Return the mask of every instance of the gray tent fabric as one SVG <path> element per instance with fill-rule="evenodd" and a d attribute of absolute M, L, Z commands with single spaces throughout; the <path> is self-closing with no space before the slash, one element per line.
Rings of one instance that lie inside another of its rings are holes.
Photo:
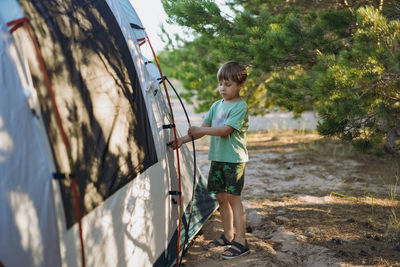
<path fill-rule="evenodd" d="M 60 258 L 58 234 L 52 187 L 51 166 L 47 159 L 46 150 L 39 133 L 36 129 L 38 122 L 28 104 L 30 98 L 29 81 L 22 80 L 18 74 L 25 67 L 16 54 L 17 47 L 4 22 L 0 16 L 0 32 L 2 37 L 0 41 L 0 184 L 0 261 L 6 266 L 60 266 L 61 262 Z"/>
<path fill-rule="evenodd" d="M 0 262 L 7 266 L 81 266 L 83 258 L 87 266 L 171 266 L 177 261 L 178 217 L 177 196 L 168 193 L 179 189 L 176 154 L 165 146 L 173 137 L 172 130 L 162 126 L 171 124 L 171 115 L 158 80 L 159 74 L 155 65 L 142 56 L 140 47 L 146 35 L 139 18 L 128 0 L 107 0 L 25 1 L 8 0 L 0 2 L 0 32 L 3 37 L 0 43 Z M 180 255 L 188 241 L 200 230 L 202 225 L 217 207 L 216 200 L 206 191 L 206 180 L 197 169 L 198 176 L 193 177 L 195 165 L 188 147 L 183 146 L 180 151 L 183 214 L 180 241 Z M 77 180 L 79 211 L 75 204 L 76 196 L 72 193 L 71 178 Z M 6 25 L 12 20 L 21 20 L 25 24 Z M 82 215 L 79 222 L 78 213 Z"/>

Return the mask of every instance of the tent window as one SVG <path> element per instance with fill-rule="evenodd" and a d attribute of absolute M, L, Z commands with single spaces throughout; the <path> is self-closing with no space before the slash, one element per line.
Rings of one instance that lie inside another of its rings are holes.
<path fill-rule="evenodd" d="M 78 182 L 82 212 L 83 216 L 105 201 L 109 197 L 148 168 L 157 162 L 157 155 L 143 95 L 133 60 L 118 23 L 107 4 L 104 0 L 88 1 L 81 0 L 53 1 L 36 0 L 28 3 L 23 1 L 22 6 L 29 19 L 40 47 L 50 77 L 64 129 L 68 137 L 69 147 L 67 152 L 62 142 L 47 89 L 43 81 L 43 75 L 38 68 L 34 58 L 29 59 L 35 86 L 38 90 L 43 116 L 57 166 L 57 171 L 62 173 L 65 168 L 65 158 L 69 157 L 67 161 Z M 72 192 L 67 179 L 60 180 L 67 226 L 71 227 L 76 221 Z"/>

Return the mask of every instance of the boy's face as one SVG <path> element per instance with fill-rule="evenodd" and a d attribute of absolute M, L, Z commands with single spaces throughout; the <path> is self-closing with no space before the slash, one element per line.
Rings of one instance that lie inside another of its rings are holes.
<path fill-rule="evenodd" d="M 229 80 L 221 80 L 220 79 L 218 88 L 219 92 L 224 99 L 225 100 L 229 102 L 230 101 L 235 101 L 240 100 L 240 99 L 239 93 L 244 84 L 237 84 L 236 82 Z"/>

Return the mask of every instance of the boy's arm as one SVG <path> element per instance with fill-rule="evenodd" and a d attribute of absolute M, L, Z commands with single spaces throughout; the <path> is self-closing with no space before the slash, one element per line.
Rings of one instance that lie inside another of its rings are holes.
<path fill-rule="evenodd" d="M 203 125 L 200 127 L 190 127 L 188 131 L 188 136 L 193 136 L 196 140 L 199 135 L 201 137 L 205 135 L 226 137 L 231 134 L 234 130 L 234 128 L 228 125 L 218 126 L 213 127 L 207 126 L 209 127 L 203 127 Z"/>
<path fill-rule="evenodd" d="M 173 140 L 168 143 L 168 146 L 174 149 L 180 148 L 182 145 L 191 141 L 193 136 L 194 140 L 198 139 L 204 136 L 204 134 L 197 134 L 195 135 L 186 135 L 179 138 L 178 137 L 177 144 L 175 144 L 174 140 Z M 203 122 L 201 126 L 195 128 L 210 128 L 210 125 L 206 124 L 208 123 Z M 190 127 L 189 130 L 192 128 L 194 127 Z"/>

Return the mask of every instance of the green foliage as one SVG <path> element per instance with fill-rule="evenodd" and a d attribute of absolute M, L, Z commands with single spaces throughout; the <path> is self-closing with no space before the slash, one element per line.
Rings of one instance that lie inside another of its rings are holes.
<path fill-rule="evenodd" d="M 230 10 L 229 14 L 223 13 L 221 7 L 211 0 L 162 0 L 163 4 L 171 22 L 178 23 L 191 31 L 192 38 L 175 37 L 176 46 L 171 46 L 160 54 L 160 60 L 164 67 L 166 74 L 181 80 L 186 91 L 184 95 L 185 100 L 196 101 L 198 111 L 206 111 L 218 97 L 216 75 L 218 67 L 225 61 L 236 60 L 245 64 L 249 72 L 248 81 L 243 91 L 243 97 L 247 100 L 251 114 L 263 114 L 276 105 L 297 115 L 307 110 L 316 109 L 321 117 L 317 130 L 323 135 L 334 136 L 353 141 L 359 147 L 366 151 L 390 140 L 388 133 L 400 133 L 400 19 L 400 5 L 395 1 L 387 1 L 381 6 L 375 1 L 347 1 L 348 5 L 325 1 L 231 0 L 224 6 Z M 396 149 L 400 148 L 392 143 L 390 147 Z"/>

